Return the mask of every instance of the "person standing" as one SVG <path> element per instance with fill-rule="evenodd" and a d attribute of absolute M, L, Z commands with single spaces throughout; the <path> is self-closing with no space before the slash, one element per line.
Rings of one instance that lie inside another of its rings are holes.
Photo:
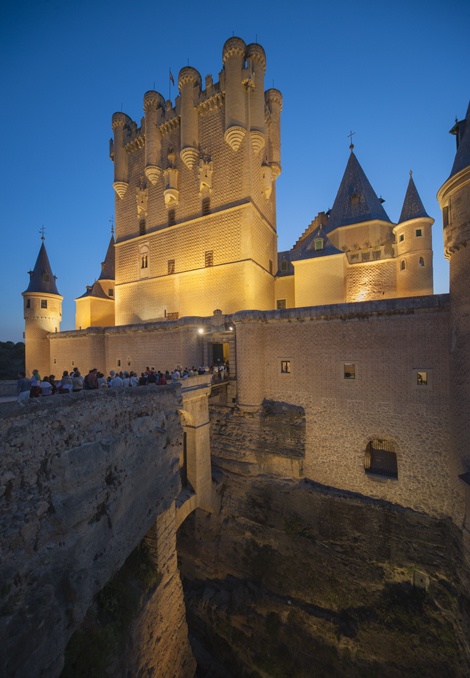
<path fill-rule="evenodd" d="M 31 381 L 30 398 L 39 397 L 41 390 L 40 388 L 41 378 L 37 369 L 35 369 L 32 374 Z"/>
<path fill-rule="evenodd" d="M 79 371 L 78 370 L 73 372 L 72 377 L 72 392 L 76 393 L 81 391 L 83 388 L 83 384 L 81 376 Z"/>
<path fill-rule="evenodd" d="M 17 399 L 19 403 L 26 399 L 30 397 L 30 389 L 31 387 L 30 380 L 26 377 L 25 372 L 18 372 L 17 393 Z"/>

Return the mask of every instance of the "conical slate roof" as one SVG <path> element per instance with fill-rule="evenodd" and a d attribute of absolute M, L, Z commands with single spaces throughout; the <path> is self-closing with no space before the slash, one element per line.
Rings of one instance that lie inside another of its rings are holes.
<path fill-rule="evenodd" d="M 413 219 L 424 217 L 429 217 L 423 205 L 411 175 L 410 178 L 401 213 L 398 223 L 401 223 Z"/>
<path fill-rule="evenodd" d="M 106 255 L 104 263 L 99 280 L 115 280 L 115 247 L 114 249 L 115 242 L 113 234 L 111 238 Z"/>
<path fill-rule="evenodd" d="M 468 166 L 470 166 L 470 102 L 469 104 L 465 120 L 458 123 L 458 125 L 460 132 L 460 140 L 451 173 L 449 178 L 462 170 Z"/>
<path fill-rule="evenodd" d="M 29 285 L 25 293 L 45 293 L 59 295 L 56 284 L 49 261 L 44 243 L 43 241 L 38 256 L 33 272 L 30 271 L 30 280 Z"/>
<path fill-rule="evenodd" d="M 328 220 L 327 231 L 330 232 L 338 227 L 377 219 L 390 222 L 389 218 L 367 178 L 354 153 L 351 151 L 347 166 Z M 351 198 L 352 194 L 358 194 L 357 204 L 353 204 Z"/>

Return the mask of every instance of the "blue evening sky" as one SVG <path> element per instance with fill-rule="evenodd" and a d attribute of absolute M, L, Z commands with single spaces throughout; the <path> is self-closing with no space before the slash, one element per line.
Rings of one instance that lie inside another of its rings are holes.
<path fill-rule="evenodd" d="M 332 206 L 349 156 L 349 131 L 354 131 L 355 152 L 376 193 L 386 199 L 384 206 L 392 221 L 398 220 L 411 170 L 427 212 L 436 220 L 433 231 L 435 293 L 448 292 L 448 266 L 443 257 L 441 217 L 435 194 L 449 175 L 455 152 L 455 139 L 448 134 L 456 116 L 464 118 L 470 96 L 468 28 L 470 24 L 470 3 L 466 0 L 432 2 L 428 0 L 304 2 L 151 2 L 41 0 L 3 4 L 0 34 L 2 104 L 1 108 L 0 217 L 3 252 L 3 284 L 0 340 L 21 340 L 24 327 L 21 292 L 25 290 L 40 247 L 39 227 L 46 226 L 46 246 L 59 291 L 64 297 L 62 330 L 74 328 L 75 299 L 98 277 L 110 236 L 109 216 L 114 213 L 113 166 L 108 157 L 112 112 L 121 110 L 140 122 L 144 92 L 154 86 L 167 98 L 169 66 L 175 78 L 188 61 L 204 76 L 210 72 L 217 82 L 223 42 L 234 33 L 246 41 L 262 43 L 267 55 L 266 89 L 273 85 L 283 93 L 282 134 L 282 173 L 277 182 L 278 250 L 290 249 L 317 213 Z"/>

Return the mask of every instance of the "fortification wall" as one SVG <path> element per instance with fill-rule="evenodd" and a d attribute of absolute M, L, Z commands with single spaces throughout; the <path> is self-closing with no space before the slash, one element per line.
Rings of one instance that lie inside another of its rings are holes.
<path fill-rule="evenodd" d="M 183 676 L 192 677 L 195 668 L 187 642 L 186 624 L 174 549 L 175 500 L 180 490 L 179 460 L 183 432 L 177 411 L 181 403 L 179 386 L 89 392 L 2 405 L 0 412 L 1 447 L 0 500 L 2 519 L 0 535 L 1 632 L 0 674 L 17 678 L 58 677 L 62 671 L 64 649 L 75 628 L 81 623 L 92 600 L 151 528 L 158 555 L 155 561 L 164 578 L 148 602 L 153 608 L 153 616 L 165 622 L 152 628 L 149 616 L 145 622 L 147 633 L 138 635 L 129 660 L 135 675 L 144 667 L 159 671 L 159 676 L 174 676 L 175 657 L 186 666 Z"/>
<path fill-rule="evenodd" d="M 239 406 L 249 410 L 257 410 L 265 399 L 299 405 L 305 409 L 306 425 L 305 476 L 321 483 L 398 503 L 435 516 L 452 515 L 458 521 L 463 507 L 453 501 L 449 483 L 449 456 L 448 295 L 398 300 L 264 312 L 241 312 L 232 317 L 236 327 Z M 397 454 L 398 480 L 376 477 L 365 472 L 365 447 L 372 438 L 393 442 Z M 355 364 L 356 379 L 344 379 L 344 362 Z M 429 385 L 417 387 L 417 369 L 426 370 Z M 280 370 L 287 360 L 289 373 Z"/>

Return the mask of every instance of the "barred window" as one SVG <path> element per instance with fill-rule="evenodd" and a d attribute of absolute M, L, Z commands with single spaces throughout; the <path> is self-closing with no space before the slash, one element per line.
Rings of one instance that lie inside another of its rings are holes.
<path fill-rule="evenodd" d="M 212 267 L 213 265 L 213 251 L 206 251 L 205 254 L 205 267 Z"/>
<path fill-rule="evenodd" d="M 210 198 L 204 198 L 202 201 L 202 216 L 206 216 L 206 215 L 210 214 Z"/>
<path fill-rule="evenodd" d="M 139 235 L 141 236 L 146 234 L 146 224 L 145 220 L 141 220 L 139 223 Z"/>
<path fill-rule="evenodd" d="M 397 457 L 393 444 L 386 440 L 374 439 L 367 444 L 365 455 L 365 460 L 364 464 L 366 473 L 370 474 L 379 475 L 391 478 L 398 478 Z"/>
<path fill-rule="evenodd" d="M 416 229 L 416 237 L 421 237 L 422 235 L 422 229 Z"/>
<path fill-rule="evenodd" d="M 286 309 L 286 299 L 278 299 L 277 302 L 277 309 Z"/>
<path fill-rule="evenodd" d="M 176 222 L 175 217 L 175 211 L 176 210 L 172 209 L 168 211 L 168 226 L 172 226 L 175 225 Z"/>
<path fill-rule="evenodd" d="M 168 260 L 168 275 L 174 274 L 175 272 L 175 260 Z"/>

